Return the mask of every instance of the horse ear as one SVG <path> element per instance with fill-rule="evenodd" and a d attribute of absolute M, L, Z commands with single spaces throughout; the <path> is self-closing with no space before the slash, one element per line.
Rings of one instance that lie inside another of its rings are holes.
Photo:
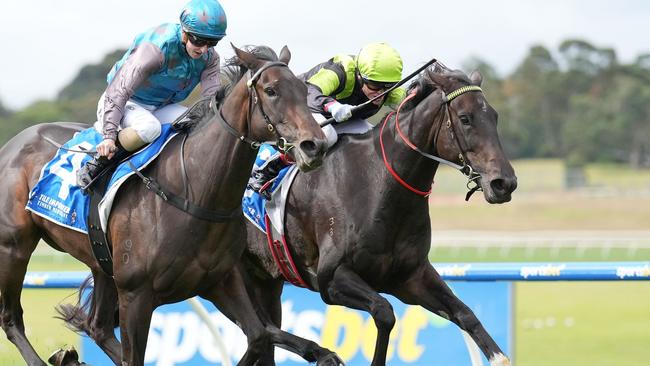
<path fill-rule="evenodd" d="M 482 82 L 483 78 L 481 73 L 477 70 L 476 70 L 472 72 L 469 77 L 473 85 L 480 86 Z"/>
<path fill-rule="evenodd" d="M 280 53 L 279 60 L 284 63 L 288 65 L 289 62 L 291 58 L 291 53 L 286 45 L 282 48 L 282 49 Z"/>
<path fill-rule="evenodd" d="M 255 70 L 259 68 L 263 63 L 263 61 L 259 60 L 256 56 L 251 53 L 242 50 L 238 48 L 231 43 L 231 45 L 234 50 L 237 57 L 243 65 L 250 70 Z"/>

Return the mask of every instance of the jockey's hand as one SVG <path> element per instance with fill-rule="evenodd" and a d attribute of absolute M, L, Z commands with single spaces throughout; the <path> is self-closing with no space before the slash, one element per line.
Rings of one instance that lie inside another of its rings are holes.
<path fill-rule="evenodd" d="M 342 104 L 338 102 L 334 102 L 327 107 L 330 113 L 334 119 L 338 122 L 342 122 L 348 120 L 352 115 L 352 110 L 353 106 L 346 104 Z"/>
<path fill-rule="evenodd" d="M 110 139 L 104 139 L 103 141 L 96 146 L 96 150 L 99 155 L 101 156 L 105 156 L 109 159 L 111 159 L 117 150 L 116 144 L 114 140 Z"/>

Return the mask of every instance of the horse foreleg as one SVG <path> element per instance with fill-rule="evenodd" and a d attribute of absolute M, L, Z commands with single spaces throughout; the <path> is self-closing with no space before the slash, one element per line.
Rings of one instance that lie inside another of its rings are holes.
<path fill-rule="evenodd" d="M 229 319 L 241 325 L 243 331 L 249 338 L 249 348 L 239 364 L 243 365 L 252 362 L 259 362 L 255 365 L 274 365 L 274 344 L 289 351 L 299 355 L 309 362 L 315 362 L 320 366 L 338 366 L 343 364 L 336 354 L 312 341 L 295 336 L 280 329 L 282 308 L 280 299 L 283 282 L 274 280 L 255 282 L 248 278 L 244 283 L 245 274 L 238 269 L 234 269 L 232 274 L 223 281 L 207 296 Z M 256 327 L 260 320 L 265 327 L 263 340 L 258 341 L 248 335 L 252 326 Z M 259 306 L 253 307 L 253 302 Z"/>
<path fill-rule="evenodd" d="M 334 366 L 343 365 L 343 361 L 335 353 L 328 349 L 320 346 L 315 342 L 295 336 L 289 333 L 280 330 L 282 322 L 282 307 L 281 296 L 284 283 L 282 280 L 273 279 L 267 280 L 245 276 L 246 286 L 253 299 L 254 304 L 258 305 L 258 314 L 264 323 L 273 325 L 275 327 L 267 327 L 271 334 L 273 339 L 273 343 L 284 349 L 299 355 L 309 362 L 315 362 L 319 366 Z M 269 355 L 273 356 L 274 352 L 274 348 L 272 345 L 268 351 Z"/>
<path fill-rule="evenodd" d="M 27 365 L 45 366 L 45 362 L 40 358 L 26 336 L 23 315 L 23 309 L 20 301 L 23 283 L 29 259 L 38 242 L 38 238 L 25 238 L 15 232 L 0 240 L 0 324 L 8 339 L 16 346 Z"/>
<path fill-rule="evenodd" d="M 120 330 L 122 345 L 122 365 L 127 366 L 140 366 L 144 365 L 144 361 L 147 341 L 154 306 L 152 292 L 144 288 L 139 288 L 132 291 L 122 291 L 118 290 L 119 308 Z"/>
<path fill-rule="evenodd" d="M 258 366 L 267 365 L 274 365 L 272 354 L 267 352 L 272 348 L 270 335 L 266 330 L 257 312 L 252 303 L 249 295 L 244 285 L 244 281 L 237 265 L 233 270 L 222 279 L 218 281 L 207 291 L 200 293 L 200 296 L 210 301 L 225 315 L 239 326 L 247 337 L 248 345 L 247 351 L 237 365 L 254 365 Z"/>
<path fill-rule="evenodd" d="M 510 366 L 510 361 L 486 330 L 470 308 L 463 303 L 450 289 L 431 265 L 427 264 L 417 269 L 410 278 L 393 291 L 394 295 L 407 304 L 419 305 L 436 314 L 453 322 L 470 335 L 490 362 L 490 366 Z"/>
<path fill-rule="evenodd" d="M 377 336 L 374 355 L 371 366 L 382 366 L 386 364 L 386 359 L 390 333 L 396 321 L 392 307 L 388 301 L 381 296 L 357 274 L 346 267 L 342 265 L 334 270 L 331 281 L 324 283 L 319 283 L 321 287 L 321 293 L 328 304 L 340 305 L 368 312 L 372 317 L 377 328 Z"/>

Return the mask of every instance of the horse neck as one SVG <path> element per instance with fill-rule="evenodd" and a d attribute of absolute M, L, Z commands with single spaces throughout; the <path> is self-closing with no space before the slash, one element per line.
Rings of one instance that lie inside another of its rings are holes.
<path fill-rule="evenodd" d="M 384 149 L 388 163 L 397 174 L 412 187 L 422 191 L 428 191 L 432 185 L 434 177 L 438 167 L 438 163 L 423 156 L 411 148 L 398 133 L 396 126 L 398 121 L 403 135 L 420 150 L 428 154 L 437 155 L 435 140 L 439 134 L 444 133 L 442 126 L 445 118 L 445 111 L 439 97 L 430 95 L 418 104 L 415 108 L 405 112 L 396 113 L 387 123 L 383 129 L 383 137 Z M 393 186 L 395 190 L 406 192 L 414 197 L 418 197 L 415 193 L 408 191 L 391 174 L 381 161 L 382 168 L 386 176 L 384 180 L 387 184 Z M 375 146 L 379 146 L 379 136 L 382 130 L 380 126 L 375 129 L 374 140 Z"/>
<path fill-rule="evenodd" d="M 187 139 L 184 158 L 186 163 L 190 193 L 200 205 L 205 207 L 227 209 L 233 208 L 239 205 L 257 153 L 249 144 L 244 143 L 228 132 L 218 119 L 221 115 L 217 112 L 203 127 L 196 130 Z M 248 101 L 249 95 L 246 87 L 240 82 L 226 98 L 220 110 L 227 123 L 242 135 L 248 136 Z"/>

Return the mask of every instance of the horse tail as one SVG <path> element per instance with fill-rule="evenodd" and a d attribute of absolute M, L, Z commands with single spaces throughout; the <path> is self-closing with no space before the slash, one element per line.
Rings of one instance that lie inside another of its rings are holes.
<path fill-rule="evenodd" d="M 93 284 L 93 276 L 88 276 L 82 283 L 79 289 L 78 301 L 76 305 L 70 304 L 59 304 L 55 309 L 60 316 L 56 316 L 56 318 L 63 320 L 68 328 L 79 334 L 83 334 L 90 335 L 92 331 L 89 324 L 91 314 L 94 314 L 96 305 L 95 301 Z M 115 324 L 119 324 L 119 319 L 118 308 L 116 305 L 115 312 Z M 84 297 L 84 292 L 89 289 L 90 293 Z"/>

